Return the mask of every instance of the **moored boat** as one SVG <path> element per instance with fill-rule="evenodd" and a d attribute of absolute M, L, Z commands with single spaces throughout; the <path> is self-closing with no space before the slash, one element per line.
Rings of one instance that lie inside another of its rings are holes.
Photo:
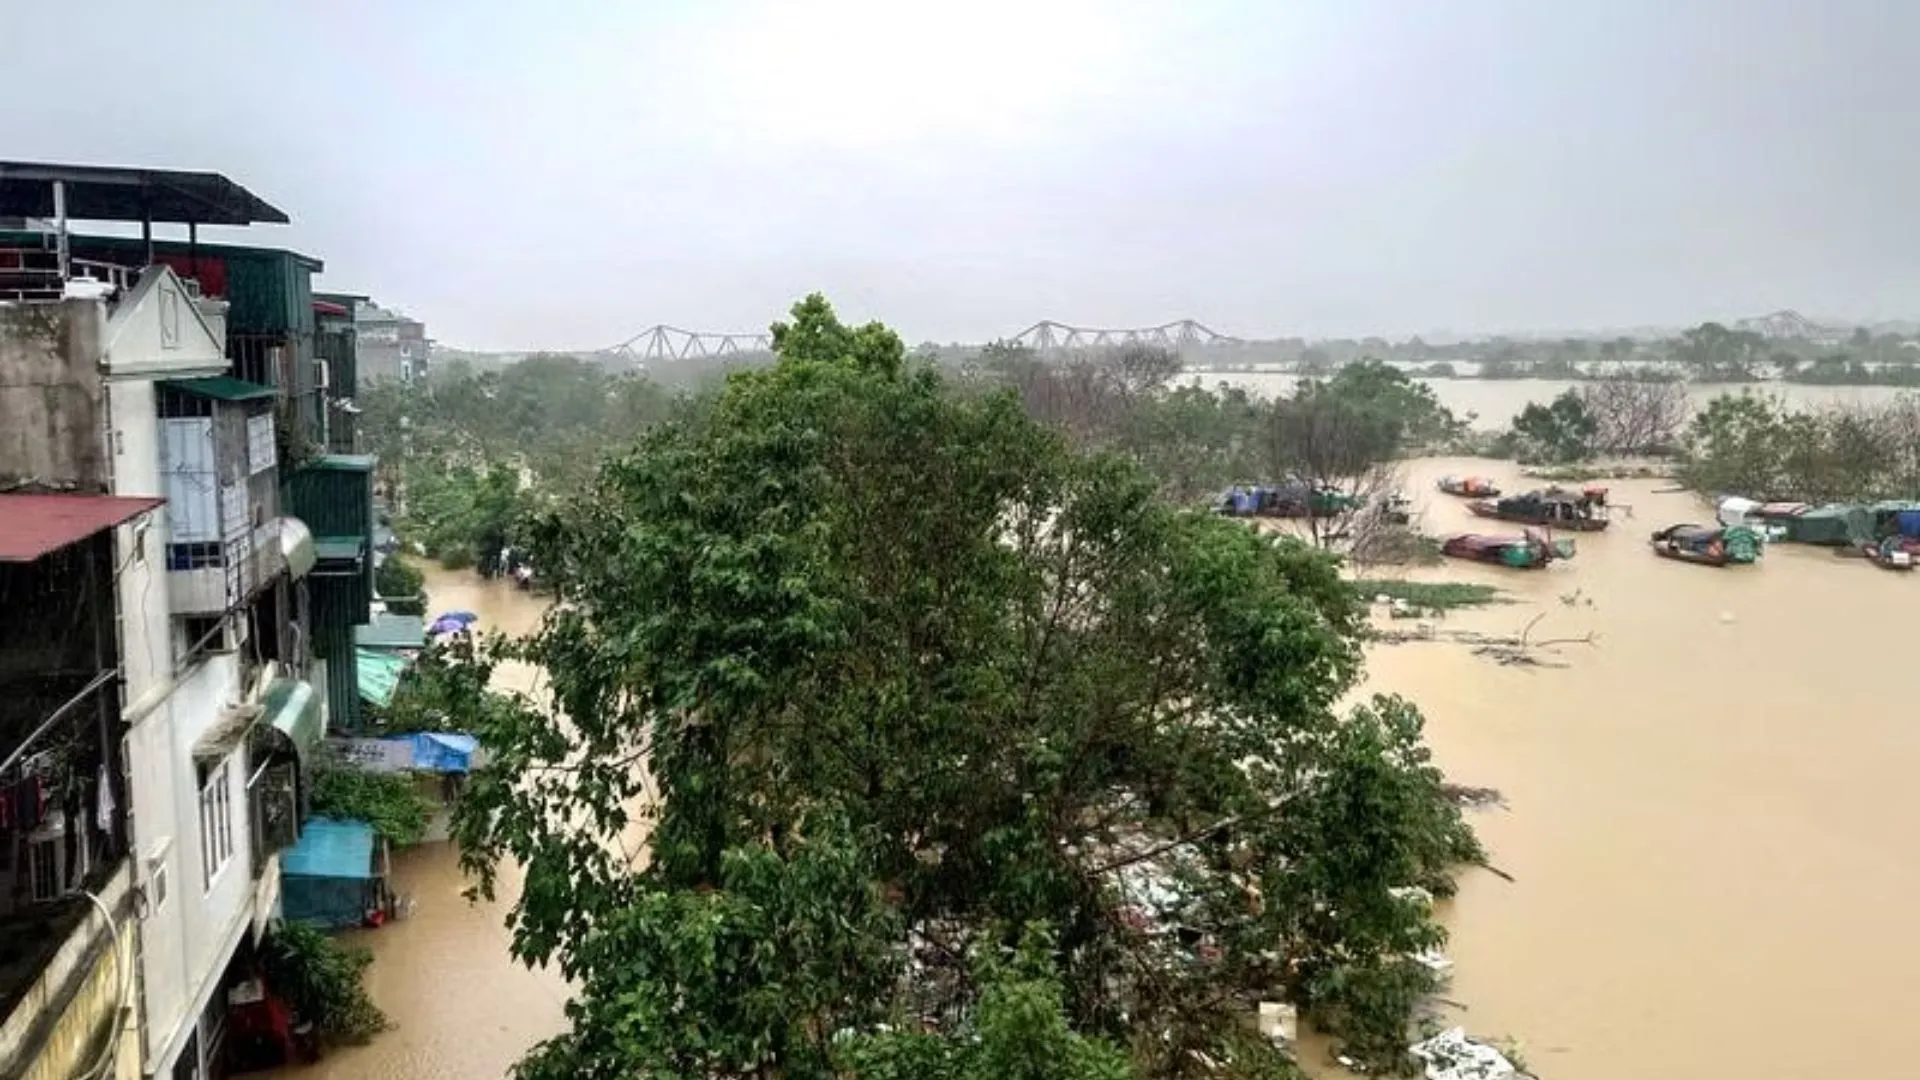
<path fill-rule="evenodd" d="M 1466 504 L 1470 512 L 1480 517 L 1579 532 L 1597 532 L 1608 528 L 1607 489 L 1600 487 L 1588 487 L 1576 492 L 1559 488 L 1550 488 L 1497 499 L 1479 499 Z"/>
<path fill-rule="evenodd" d="M 1716 527 L 1693 524 L 1676 524 L 1651 534 L 1650 544 L 1654 552 L 1662 557 L 1714 566 L 1751 564 L 1760 557 L 1763 539 L 1754 530 L 1741 526 Z"/>
<path fill-rule="evenodd" d="M 1443 493 L 1456 496 L 1472 498 L 1496 498 L 1501 494 L 1501 490 L 1493 480 L 1480 476 L 1459 476 L 1449 475 L 1437 480 L 1437 488 Z"/>
<path fill-rule="evenodd" d="M 1574 553 L 1573 541 L 1566 539 L 1548 541 L 1530 530 L 1523 536 L 1475 534 L 1459 534 L 1442 541 L 1441 552 L 1445 556 L 1520 569 L 1536 569 L 1545 567 L 1554 561 L 1571 558 Z"/>
<path fill-rule="evenodd" d="M 1331 518 L 1360 509 L 1366 502 L 1364 497 L 1348 494 L 1331 487 L 1299 480 L 1288 480 L 1275 485 L 1236 485 L 1215 498 L 1214 508 L 1217 513 L 1240 517 L 1305 518 Z"/>
<path fill-rule="evenodd" d="M 1914 556 L 1900 541 L 1899 537 L 1890 537 L 1877 544 L 1869 543 L 1860 545 L 1860 553 L 1868 561 L 1883 569 L 1899 571 L 1911 571 L 1915 569 L 1916 561 Z"/>

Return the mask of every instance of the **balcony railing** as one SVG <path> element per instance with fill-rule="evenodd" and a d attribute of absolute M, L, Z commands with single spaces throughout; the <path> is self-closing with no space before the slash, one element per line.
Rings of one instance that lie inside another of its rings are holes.
<path fill-rule="evenodd" d="M 0 748 L 0 805 L 4 805 L 4 827 L 0 827 L 0 1018 L 9 1012 L 65 942 L 66 933 L 92 909 L 82 892 L 96 892 L 122 866 L 126 852 L 125 793 L 120 781 L 117 705 L 119 671 L 111 669 L 59 693 L 65 700 L 40 714 L 25 703 L 48 700 L 41 686 L 39 694 L 16 689 L 0 701 L 0 730 L 11 737 Z"/>
<path fill-rule="evenodd" d="M 122 290 L 130 288 L 139 277 L 142 268 L 76 258 L 69 259 L 66 274 L 62 274 L 57 253 L 50 250 L 10 248 L 0 250 L 0 300 L 27 301 L 59 300 L 66 292 L 70 281 L 91 281 Z"/>

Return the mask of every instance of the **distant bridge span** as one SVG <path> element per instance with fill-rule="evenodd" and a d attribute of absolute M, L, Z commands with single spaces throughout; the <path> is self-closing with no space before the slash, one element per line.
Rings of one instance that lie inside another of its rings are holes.
<path fill-rule="evenodd" d="M 1184 319 L 1155 326 L 1136 328 L 1094 328 L 1073 326 L 1049 320 L 1038 322 L 1015 335 L 1012 341 L 1036 351 L 1100 349 L 1132 344 L 1142 344 L 1174 350 L 1241 343 L 1241 339 L 1222 334 L 1193 319 Z"/>
<path fill-rule="evenodd" d="M 1245 343 L 1244 339 L 1222 334 L 1195 320 L 1183 319 L 1154 326 L 1130 328 L 1081 327 L 1050 320 L 1039 321 L 1007 339 L 1037 352 L 1080 351 L 1141 344 L 1176 350 Z M 665 324 L 656 324 L 613 346 L 599 350 L 600 354 L 639 362 L 718 358 L 768 352 L 772 347 L 771 335 L 765 332 L 739 333 L 688 330 Z"/>
<path fill-rule="evenodd" d="M 644 362 L 696 358 L 717 358 L 770 351 L 773 345 L 769 333 L 722 333 L 686 330 L 663 324 L 657 324 L 614 346 L 601 350 L 603 354 Z"/>

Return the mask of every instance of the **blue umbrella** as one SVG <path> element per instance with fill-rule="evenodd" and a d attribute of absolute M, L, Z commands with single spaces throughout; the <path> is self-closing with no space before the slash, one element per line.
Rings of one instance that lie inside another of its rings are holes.
<path fill-rule="evenodd" d="M 479 617 L 476 613 L 464 610 L 455 610 L 442 613 L 434 619 L 436 623 L 449 621 L 465 625 L 478 621 Z"/>
<path fill-rule="evenodd" d="M 442 618 L 437 620 L 428 627 L 428 634 L 436 637 L 444 635 L 460 633 L 468 629 L 471 624 L 453 619 Z"/>

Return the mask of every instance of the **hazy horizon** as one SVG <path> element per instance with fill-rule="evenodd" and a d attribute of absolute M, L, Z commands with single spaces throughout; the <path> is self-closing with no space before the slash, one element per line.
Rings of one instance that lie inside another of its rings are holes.
<path fill-rule="evenodd" d="M 76 6 L 12 4 L 0 9 L 0 57 L 14 86 L 48 89 L 0 99 L 0 143 L 7 158 L 216 169 L 288 211 L 295 224 L 246 230 L 243 241 L 296 248 L 326 260 L 322 287 L 364 293 L 426 321 L 434 338 L 464 348 L 507 351 L 604 348 L 657 323 L 715 332 L 759 332 L 805 292 L 824 291 L 851 319 L 884 319 L 911 341 L 987 341 L 1047 318 L 1078 326 L 1148 326 L 1188 317 L 1239 338 L 1540 335 L 1727 321 L 1791 308 L 1817 320 L 1865 324 L 1920 316 L 1919 96 L 1905 64 L 1920 33 L 1920 6 L 1861 0 L 1816 6 L 1777 0 L 1543 5 L 1485 0 L 1426 10 L 1385 0 L 1311 0 L 1267 9 L 1215 0 L 977 0 L 963 5 L 846 0 L 522 6 L 495 0 L 394 6 L 346 0 L 324 10 L 207 0 L 187 14 L 119 0 Z"/>

